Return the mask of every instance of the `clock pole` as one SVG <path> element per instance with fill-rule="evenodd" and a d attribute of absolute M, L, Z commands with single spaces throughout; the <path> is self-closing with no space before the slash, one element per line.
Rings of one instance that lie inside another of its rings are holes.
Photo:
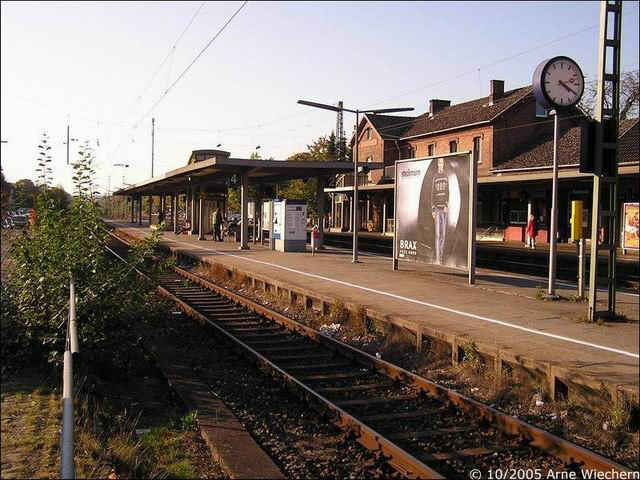
<path fill-rule="evenodd" d="M 556 262 L 557 240 L 558 212 L 558 154 L 559 132 L 559 108 L 551 112 L 554 116 L 554 130 L 553 153 L 552 193 L 552 205 L 551 214 L 550 237 L 549 272 L 548 285 L 548 297 L 552 299 L 557 299 L 556 290 Z"/>

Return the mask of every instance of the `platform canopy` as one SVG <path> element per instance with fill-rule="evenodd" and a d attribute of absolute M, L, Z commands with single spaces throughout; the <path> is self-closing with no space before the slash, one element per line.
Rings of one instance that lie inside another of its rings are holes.
<path fill-rule="evenodd" d="M 123 189 L 117 190 L 114 195 L 136 196 L 169 194 L 183 191 L 188 187 L 198 186 L 203 187 L 212 187 L 235 186 L 240 185 L 240 180 L 245 174 L 249 184 L 273 184 L 283 181 L 295 179 L 305 179 L 349 173 L 353 171 L 353 163 L 338 161 L 286 161 L 251 159 L 231 158 L 229 152 L 218 150 L 197 150 L 192 152 L 187 166 L 173 170 Z M 380 169 L 385 166 L 381 163 L 361 163 L 362 167 L 370 169 Z"/>

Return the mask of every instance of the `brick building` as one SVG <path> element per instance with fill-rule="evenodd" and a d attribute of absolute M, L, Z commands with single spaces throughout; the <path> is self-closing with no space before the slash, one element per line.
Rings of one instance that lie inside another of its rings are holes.
<path fill-rule="evenodd" d="M 488 96 L 455 105 L 447 100 L 434 99 L 429 102 L 427 113 L 416 117 L 407 117 L 380 115 L 365 115 L 360 124 L 357 142 L 360 161 L 383 162 L 388 168 L 358 175 L 360 213 L 359 224 L 362 231 L 393 233 L 393 165 L 397 159 L 418 158 L 460 151 L 472 151 L 478 162 L 478 234 L 497 232 L 508 240 L 524 240 L 524 226 L 530 213 L 537 217 L 540 231 L 539 241 L 548 242 L 547 223 L 550 217 L 553 146 L 553 118 L 537 105 L 530 86 L 504 91 L 504 81 L 491 79 Z M 591 204 L 592 176 L 578 172 L 581 147 L 581 126 L 587 119 L 575 108 L 562 114 L 560 123 L 559 192 L 559 235 L 561 240 L 567 240 L 569 233 L 570 200 L 583 200 L 587 210 Z M 638 118 L 620 122 L 620 178 L 619 201 L 638 201 Z M 337 178 L 335 187 L 326 189 L 332 198 L 331 227 L 334 231 L 350 231 L 350 213 L 353 182 L 353 175 L 344 175 Z M 588 236 L 590 219 L 587 211 L 584 227 Z"/>

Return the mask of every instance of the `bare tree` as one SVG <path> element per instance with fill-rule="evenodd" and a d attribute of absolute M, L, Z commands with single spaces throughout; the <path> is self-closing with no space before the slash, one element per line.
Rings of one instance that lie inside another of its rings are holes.
<path fill-rule="evenodd" d="M 639 70 L 632 71 L 621 73 L 620 103 L 620 119 L 634 118 L 638 116 L 639 98 Z M 583 97 L 577 106 L 588 116 L 593 118 L 595 114 L 597 84 L 594 80 L 590 82 L 586 82 Z M 607 106 L 610 104 L 611 92 L 611 83 L 608 81 L 605 99 Z"/>

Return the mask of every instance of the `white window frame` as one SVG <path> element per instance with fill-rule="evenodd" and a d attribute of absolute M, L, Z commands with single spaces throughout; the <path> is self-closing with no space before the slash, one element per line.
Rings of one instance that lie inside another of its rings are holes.
<path fill-rule="evenodd" d="M 482 136 L 481 135 L 473 137 L 473 142 L 474 152 L 475 150 L 475 146 L 476 138 L 478 141 L 478 146 L 477 153 L 478 151 L 477 158 L 477 163 L 480 164 L 482 163 Z"/>

